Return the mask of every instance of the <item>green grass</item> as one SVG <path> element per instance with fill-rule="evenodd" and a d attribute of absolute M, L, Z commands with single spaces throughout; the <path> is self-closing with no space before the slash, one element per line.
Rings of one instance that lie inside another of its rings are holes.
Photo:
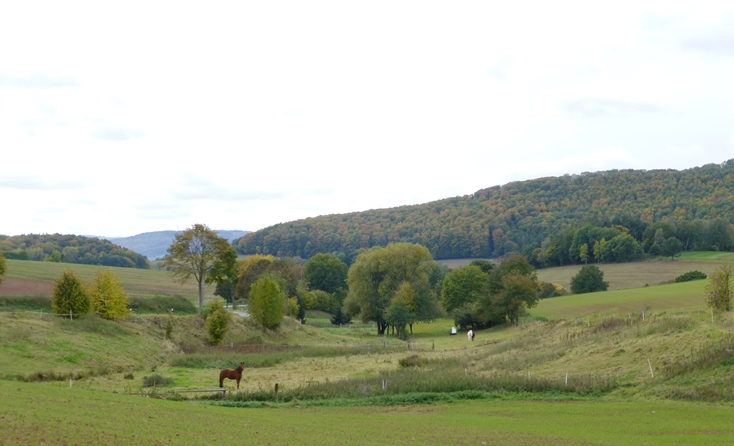
<path fill-rule="evenodd" d="M 340 445 L 349 443 L 370 444 L 410 444 L 509 445 L 524 444 L 569 445 L 595 444 L 702 445 L 731 444 L 734 440 L 731 424 L 734 408 L 718 405 L 669 401 L 525 400 L 504 399 L 500 394 L 496 399 L 448 404 L 414 405 L 391 407 L 360 407 L 280 408 L 271 410 L 215 407 L 87 390 L 66 385 L 53 386 L 0 381 L 0 418 L 0 435 L 5 445 L 46 444 L 242 444 L 309 444 Z"/>
<path fill-rule="evenodd" d="M 563 296 L 541 300 L 537 307 L 530 310 L 530 315 L 544 317 L 550 319 L 571 319 L 577 317 L 583 317 L 595 313 L 607 313 L 626 314 L 631 312 L 638 313 L 644 310 L 650 313 L 665 311 L 708 311 L 705 304 L 705 287 L 708 282 L 704 280 L 662 285 L 658 286 Z"/>

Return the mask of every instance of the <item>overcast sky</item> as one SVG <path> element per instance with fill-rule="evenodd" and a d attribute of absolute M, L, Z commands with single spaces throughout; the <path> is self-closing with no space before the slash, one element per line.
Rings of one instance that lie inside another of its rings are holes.
<path fill-rule="evenodd" d="M 126 236 L 150 231 L 184 229 L 201 222 L 215 229 L 257 230 L 273 224 L 314 216 L 430 202 L 517 180 L 613 169 L 684 169 L 734 158 L 734 7 L 729 2 L 399 1 L 310 1 L 148 2 L 7 1 L 0 5 L 0 234 L 49 233 Z"/>

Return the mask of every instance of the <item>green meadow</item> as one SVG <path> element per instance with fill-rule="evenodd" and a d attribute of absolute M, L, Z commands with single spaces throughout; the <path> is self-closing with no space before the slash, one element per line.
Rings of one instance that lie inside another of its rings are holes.
<path fill-rule="evenodd" d="M 186 444 L 312 444 L 335 445 L 349 444 L 372 445 L 382 444 L 533 445 L 607 445 L 630 444 L 665 445 L 721 445 L 734 443 L 734 431 L 731 426 L 734 408 L 727 406 L 669 401 L 582 400 L 497 398 L 483 401 L 469 401 L 458 404 L 443 404 L 378 407 L 340 407 L 300 408 L 296 406 L 267 409 L 230 408 L 115 394 L 78 388 L 0 381 L 0 394 L 4 403 L 0 407 L 0 436 L 4 445 L 51 444 Z"/>
<path fill-rule="evenodd" d="M 731 444 L 734 434 L 730 424 L 734 410 L 734 315 L 711 315 L 705 306 L 704 281 L 670 283 L 674 277 L 690 270 L 709 272 L 731 258 L 721 254 L 695 254 L 677 260 L 603 266 L 620 288 L 604 292 L 544 299 L 517 325 L 480 330 L 472 343 L 464 333 L 450 337 L 451 319 L 415 324 L 408 343 L 391 336 L 377 337 L 374 325 L 357 322 L 340 327 L 331 325 L 327 313 L 307 312 L 305 326 L 287 318 L 279 331 L 264 330 L 248 318 L 235 315 L 221 347 L 208 345 L 204 320 L 196 315 L 137 314 L 115 323 L 91 315 L 72 321 L 50 315 L 47 311 L 0 308 L 0 434 L 3 444 L 212 444 L 239 442 L 247 444 L 438 444 Z M 138 299 L 156 299 L 178 295 L 193 301 L 196 287 L 178 284 L 165 271 L 116 269 L 126 289 L 135 290 Z M 70 265 L 41 262 L 9 261 L 11 277 L 49 281 Z M 210 391 L 218 386 L 218 371 L 246 362 L 239 390 L 233 381 L 225 381 L 226 396 Z M 560 283 L 574 275 L 570 268 L 538 271 L 540 279 Z M 98 268 L 73 264 L 73 269 L 88 281 Z M 165 324 L 170 316 L 174 328 L 166 337 Z M 15 303 L 34 296 L 5 296 Z"/>

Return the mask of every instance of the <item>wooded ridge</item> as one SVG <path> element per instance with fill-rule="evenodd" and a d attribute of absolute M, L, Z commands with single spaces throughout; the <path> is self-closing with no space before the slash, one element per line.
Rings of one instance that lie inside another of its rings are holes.
<path fill-rule="evenodd" d="M 427 246 L 435 259 L 497 257 L 513 251 L 528 252 L 550 243 L 550 238 L 564 231 L 588 224 L 601 227 L 617 226 L 630 232 L 640 243 L 643 232 L 649 225 L 663 221 L 670 223 L 719 220 L 734 222 L 734 158 L 721 164 L 709 164 L 684 170 L 617 170 L 542 178 L 505 184 L 480 190 L 471 195 L 444 199 L 424 204 L 322 216 L 278 224 L 246 235 L 233 243 L 240 254 L 253 254 L 257 253 L 308 258 L 319 252 L 333 253 L 350 262 L 360 249 L 386 245 L 393 242 L 410 242 Z M 731 249 L 727 245 L 715 249 Z"/>
<path fill-rule="evenodd" d="M 124 248 L 109 241 L 97 238 L 74 235 L 48 234 L 27 234 L 29 235 L 9 236 L 0 235 L 0 250 L 7 259 L 46 261 L 98 265 L 137 268 L 151 268 L 146 257 L 129 249 Z"/>

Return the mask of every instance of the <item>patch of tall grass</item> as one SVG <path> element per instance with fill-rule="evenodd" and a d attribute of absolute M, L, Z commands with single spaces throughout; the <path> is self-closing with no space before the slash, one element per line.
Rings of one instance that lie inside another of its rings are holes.
<path fill-rule="evenodd" d="M 8 378 L 26 382 L 38 382 L 57 381 L 78 380 L 124 372 L 124 368 L 120 366 L 98 366 L 100 367 L 64 372 L 58 372 L 52 369 L 34 372 L 24 375 L 12 376 L 8 376 Z"/>
<path fill-rule="evenodd" d="M 48 296 L 37 295 L 35 296 L 0 296 L 0 310 L 9 311 L 12 309 L 21 310 L 27 310 L 38 311 L 42 310 L 47 311 L 51 311 L 51 298 Z"/>
<path fill-rule="evenodd" d="M 105 336 L 121 336 L 131 334 L 127 329 L 116 322 L 104 319 L 96 315 L 88 314 L 72 320 L 66 319 L 59 320 L 60 327 L 66 331 L 77 332 L 83 332 L 99 334 Z"/>
<path fill-rule="evenodd" d="M 693 348 L 688 356 L 667 366 L 663 370 L 663 376 L 670 377 L 697 370 L 707 366 L 713 365 L 721 361 L 728 360 L 734 356 L 734 335 L 730 334 L 726 334 L 720 339 L 705 344 L 699 347 Z"/>
<path fill-rule="evenodd" d="M 246 367 L 255 368 L 271 367 L 283 362 L 298 359 L 304 357 L 338 357 L 354 355 L 381 354 L 387 354 L 406 350 L 406 345 L 402 344 L 369 345 L 340 347 L 336 346 L 311 346 L 260 344 L 252 344 L 250 345 L 241 345 L 212 347 L 208 346 L 192 346 L 182 349 L 187 353 L 173 357 L 170 361 L 171 366 L 190 368 L 230 368 L 244 361 Z"/>
<path fill-rule="evenodd" d="M 426 367 L 417 368 L 411 367 L 381 372 L 378 376 L 349 378 L 337 381 L 306 385 L 291 389 L 284 389 L 279 393 L 263 390 L 237 393 L 227 397 L 228 401 L 255 402 L 279 401 L 283 402 L 337 399 L 356 399 L 383 398 L 387 396 L 400 397 L 395 400 L 412 401 L 404 404 L 414 404 L 411 395 L 422 395 L 430 400 L 441 394 L 466 395 L 466 397 L 484 392 L 517 393 L 549 393 L 587 395 L 600 395 L 613 389 L 617 386 L 615 377 L 602 375 L 580 375 L 571 377 L 554 379 L 507 373 L 489 375 L 474 373 L 468 373 L 461 363 L 455 359 L 430 360 Z"/>
<path fill-rule="evenodd" d="M 199 309 L 189 300 L 179 295 L 172 296 L 159 294 L 152 297 L 148 297 L 130 296 L 130 306 L 136 314 L 148 314 L 153 313 L 157 314 L 164 313 L 168 313 L 173 309 L 175 314 L 197 314 Z"/>

